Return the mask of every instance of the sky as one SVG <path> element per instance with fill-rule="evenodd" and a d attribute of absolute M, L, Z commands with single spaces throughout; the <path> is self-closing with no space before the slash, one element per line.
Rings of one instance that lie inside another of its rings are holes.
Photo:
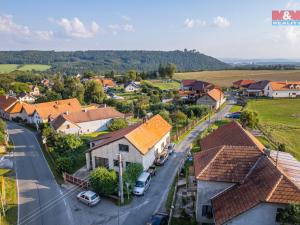
<path fill-rule="evenodd" d="M 60 51 L 71 50 L 172 50 L 195 49 L 199 52 L 219 58 L 300 58 L 300 26 L 283 27 L 279 26 L 272 26 L 271 19 L 272 10 L 281 10 L 285 9 L 300 10 L 300 0 L 162 0 L 57 0 L 42 1 L 38 0 L 0 0 L 0 50 L 55 50 Z"/>

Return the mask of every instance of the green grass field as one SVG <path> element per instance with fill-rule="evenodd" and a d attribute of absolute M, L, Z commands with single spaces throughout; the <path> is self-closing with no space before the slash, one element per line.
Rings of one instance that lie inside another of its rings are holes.
<path fill-rule="evenodd" d="M 8 73 L 16 70 L 23 71 L 29 71 L 34 70 L 39 71 L 43 71 L 47 70 L 51 68 L 52 67 L 48 65 L 38 64 L 26 64 L 22 65 L 14 64 L 0 64 L 0 73 Z"/>
<path fill-rule="evenodd" d="M 148 80 L 143 82 L 146 82 L 162 90 L 166 90 L 177 89 L 175 90 L 179 89 L 180 85 L 180 83 L 175 81 L 161 80 Z"/>
<path fill-rule="evenodd" d="M 12 170 L 6 169 L 0 169 L 0 176 L 4 176 L 5 181 L 5 185 L 6 197 L 7 207 L 6 216 L 0 218 L 0 224 L 3 225 L 13 225 L 17 224 L 17 210 L 18 212 L 17 206 L 18 208 L 17 189 L 16 184 L 15 175 Z"/>
<path fill-rule="evenodd" d="M 221 71 L 205 71 L 197 72 L 175 73 L 174 78 L 179 80 L 186 79 L 195 79 L 210 82 L 223 87 L 230 87 L 234 81 L 242 79 L 266 80 L 279 81 L 287 81 L 285 80 L 291 81 L 300 80 L 300 70 L 282 70 L 284 71 L 278 70 L 225 70 Z"/>
<path fill-rule="evenodd" d="M 287 150 L 291 153 L 300 161 L 300 99 L 280 99 L 276 100 L 268 99 L 263 100 L 255 100 L 249 101 L 246 107 L 247 110 L 256 111 L 259 116 L 259 122 L 262 128 L 270 134 L 271 138 L 277 142 L 286 144 Z"/>

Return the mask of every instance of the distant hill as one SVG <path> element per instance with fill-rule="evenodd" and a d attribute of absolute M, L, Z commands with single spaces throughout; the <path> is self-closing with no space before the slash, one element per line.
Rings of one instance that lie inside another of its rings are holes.
<path fill-rule="evenodd" d="M 180 50 L 172 51 L 120 51 L 104 50 L 102 51 L 68 51 L 64 52 L 50 51 L 0 51 L 0 64 L 44 64 L 51 65 L 51 70 L 54 72 L 60 72 L 68 74 L 80 73 L 87 70 L 91 70 L 97 72 L 106 72 L 113 71 L 122 73 L 132 69 L 140 71 L 156 71 L 160 64 L 174 63 L 177 67 L 177 70 L 183 72 L 189 71 L 212 70 L 219 70 L 229 68 L 229 65 L 217 59 L 200 53 L 195 51 L 178 51 Z"/>

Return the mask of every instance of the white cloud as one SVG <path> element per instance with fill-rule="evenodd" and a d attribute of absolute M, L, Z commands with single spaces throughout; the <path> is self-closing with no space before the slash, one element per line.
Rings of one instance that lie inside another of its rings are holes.
<path fill-rule="evenodd" d="M 121 20 L 127 21 L 131 21 L 131 18 L 128 16 L 124 15 L 120 17 L 123 19 Z"/>
<path fill-rule="evenodd" d="M 206 26 L 206 21 L 201 20 L 197 19 L 193 19 L 187 18 L 184 22 L 184 26 L 187 28 L 192 28 L 198 26 Z"/>
<path fill-rule="evenodd" d="M 51 31 L 36 31 L 32 30 L 27 26 L 18 24 L 14 22 L 13 17 L 12 15 L 0 15 L 0 33 L 3 33 L 12 35 L 18 38 L 23 38 L 21 39 L 28 38 L 36 38 L 42 40 L 49 40 L 52 38 L 53 34 L 53 32 Z"/>
<path fill-rule="evenodd" d="M 133 25 L 131 24 L 123 24 L 125 25 L 117 24 L 109 24 L 108 27 L 112 32 L 115 35 L 122 31 L 129 32 L 134 32 L 135 30 Z"/>
<path fill-rule="evenodd" d="M 230 24 L 229 20 L 224 17 L 220 16 L 216 16 L 218 17 L 213 18 L 213 25 L 217 27 L 224 28 L 229 27 L 230 25 Z"/>
<path fill-rule="evenodd" d="M 94 37 L 99 30 L 100 27 L 99 26 L 96 22 L 93 21 L 90 26 L 90 28 L 88 28 L 83 24 L 85 23 L 81 22 L 79 18 L 75 17 L 74 18 L 70 20 L 66 18 L 62 18 L 58 21 L 55 21 L 58 25 L 62 27 L 67 35 L 73 37 L 83 38 L 87 38 Z"/>

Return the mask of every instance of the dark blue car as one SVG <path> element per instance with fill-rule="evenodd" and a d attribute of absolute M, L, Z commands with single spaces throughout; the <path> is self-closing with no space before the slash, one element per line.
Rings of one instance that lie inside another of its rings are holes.
<path fill-rule="evenodd" d="M 149 222 L 147 222 L 147 225 L 166 225 L 168 224 L 168 220 L 169 218 L 168 214 L 162 213 L 157 213 L 153 215 L 152 216 Z"/>

